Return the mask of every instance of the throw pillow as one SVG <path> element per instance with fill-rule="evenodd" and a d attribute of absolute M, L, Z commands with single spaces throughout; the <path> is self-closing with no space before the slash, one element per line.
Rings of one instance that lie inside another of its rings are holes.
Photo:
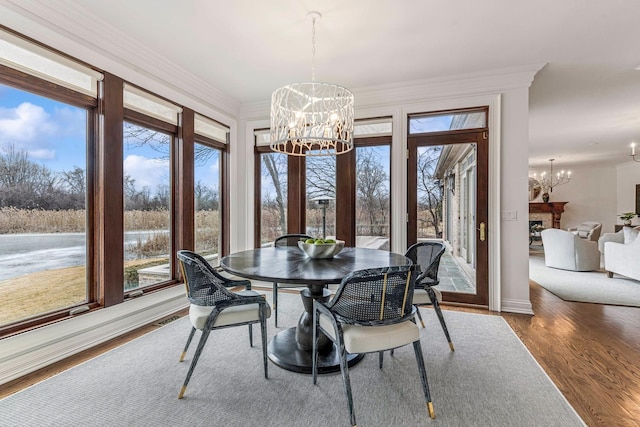
<path fill-rule="evenodd" d="M 624 244 L 628 244 L 634 242 L 640 233 L 640 226 L 638 226 L 633 228 L 631 227 L 623 227 L 624 239 Z"/>

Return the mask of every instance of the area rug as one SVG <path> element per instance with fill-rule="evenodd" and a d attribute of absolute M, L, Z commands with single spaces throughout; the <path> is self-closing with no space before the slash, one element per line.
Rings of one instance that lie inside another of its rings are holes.
<path fill-rule="evenodd" d="M 0 401 L 0 426 L 279 426 L 347 426 L 349 420 L 342 380 L 339 374 L 321 375 L 315 387 L 309 375 L 292 373 L 269 363 L 269 379 L 264 379 L 260 346 L 249 347 L 247 327 L 233 328 L 213 332 L 182 400 L 176 398 L 187 372 L 195 344 L 182 364 L 177 362 L 190 327 L 189 319 L 181 318 L 135 340 Z M 444 314 L 457 351 L 451 352 L 432 309 L 422 309 L 427 328 L 421 330 L 421 339 L 437 419 L 428 419 L 412 346 L 397 349 L 393 357 L 386 353 L 384 369 L 378 369 L 378 355 L 368 355 L 350 370 L 356 415 L 359 426 L 524 426 L 585 426 L 582 421 L 507 324 L 501 317 L 448 311 Z M 282 292 L 279 303 L 279 324 L 293 326 L 302 308 L 298 296 Z M 284 328 L 274 328 L 272 318 L 267 331 L 272 335 Z"/>
<path fill-rule="evenodd" d="M 530 279 L 551 292 L 563 300 L 604 304 L 640 307 L 640 282 L 617 275 L 608 279 L 606 271 L 602 270 L 591 272 L 576 272 L 546 267 L 543 253 L 537 253 L 531 252 L 529 259 L 529 275 Z"/>

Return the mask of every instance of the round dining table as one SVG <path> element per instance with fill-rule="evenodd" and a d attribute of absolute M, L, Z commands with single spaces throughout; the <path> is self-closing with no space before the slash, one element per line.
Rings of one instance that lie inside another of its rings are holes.
<path fill-rule="evenodd" d="M 268 356 L 273 363 L 287 370 L 303 373 L 311 373 L 312 368 L 313 300 L 329 301 L 331 294 L 326 285 L 339 284 L 346 275 L 357 270 L 382 267 L 411 265 L 411 260 L 402 255 L 384 250 L 346 247 L 331 259 L 310 259 L 299 247 L 265 247 L 231 254 L 222 258 L 220 265 L 227 272 L 245 278 L 262 281 L 293 284 L 307 287 L 300 292 L 304 309 L 296 326 L 284 330 L 276 334 L 268 344 Z M 322 334 L 318 335 L 318 373 L 327 373 L 340 371 L 340 358 L 336 347 L 331 340 Z M 347 359 L 350 366 L 361 360 L 364 354 L 350 354 Z"/>

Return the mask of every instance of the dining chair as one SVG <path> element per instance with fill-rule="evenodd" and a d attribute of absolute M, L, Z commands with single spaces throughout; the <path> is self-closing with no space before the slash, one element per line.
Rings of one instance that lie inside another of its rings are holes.
<path fill-rule="evenodd" d="M 181 271 L 183 276 L 187 295 L 190 302 L 189 315 L 192 327 L 179 362 L 183 361 L 196 330 L 201 330 L 202 334 L 186 377 L 178 397 L 182 398 L 203 349 L 212 330 L 238 326 L 248 325 L 250 346 L 253 346 L 252 333 L 252 325 L 260 322 L 261 329 L 263 361 L 265 378 L 268 378 L 266 320 L 270 315 L 270 308 L 264 296 L 250 289 L 251 285 L 248 280 L 231 280 L 220 275 L 215 270 L 203 257 L 193 252 L 181 249 L 177 254 Z M 229 288 L 244 286 L 245 290 L 233 293 Z"/>
<path fill-rule="evenodd" d="M 283 247 L 292 246 L 297 247 L 299 241 L 308 239 L 312 239 L 312 237 L 308 235 L 304 234 L 288 234 L 277 237 L 274 242 L 274 247 Z M 301 285 L 281 285 L 276 282 L 273 282 L 273 286 L 272 303 L 274 314 L 274 321 L 275 327 L 278 327 L 277 301 L 278 299 L 278 287 L 285 288 L 299 287 Z"/>
<path fill-rule="evenodd" d="M 424 305 L 432 305 L 439 320 L 446 338 L 449 344 L 451 351 L 455 351 L 440 305 L 442 299 L 442 295 L 440 291 L 434 287 L 439 284 L 438 273 L 441 258 L 446 249 L 444 243 L 435 241 L 426 241 L 414 244 L 408 248 L 405 254 L 414 264 L 420 265 L 422 271 L 416 280 L 413 303 L 417 307 Z M 418 308 L 417 314 L 423 328 L 425 328 L 424 322 Z"/>
<path fill-rule="evenodd" d="M 318 360 L 318 347 L 317 338 L 320 331 L 336 344 L 339 354 L 341 371 L 346 394 L 351 425 L 356 426 L 347 355 L 376 352 L 379 354 L 379 369 L 383 368 L 383 352 L 413 343 L 413 345 L 429 416 L 435 419 L 435 414 L 429 390 L 423 355 L 421 350 L 419 329 L 415 322 L 415 308 L 412 303 L 415 281 L 419 271 L 419 266 L 398 266 L 355 271 L 345 276 L 332 299 L 326 303 L 319 300 L 313 300 L 313 337 L 312 374 L 313 384 L 317 384 Z"/>

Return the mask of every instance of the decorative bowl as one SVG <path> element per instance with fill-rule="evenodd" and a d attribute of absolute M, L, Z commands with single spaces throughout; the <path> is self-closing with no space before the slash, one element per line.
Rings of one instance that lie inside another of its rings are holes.
<path fill-rule="evenodd" d="M 336 243 L 326 243 L 322 244 L 308 243 L 301 241 L 298 242 L 298 246 L 308 257 L 316 259 L 324 259 L 333 258 L 337 254 L 344 248 L 345 242 L 341 240 L 337 240 Z"/>

